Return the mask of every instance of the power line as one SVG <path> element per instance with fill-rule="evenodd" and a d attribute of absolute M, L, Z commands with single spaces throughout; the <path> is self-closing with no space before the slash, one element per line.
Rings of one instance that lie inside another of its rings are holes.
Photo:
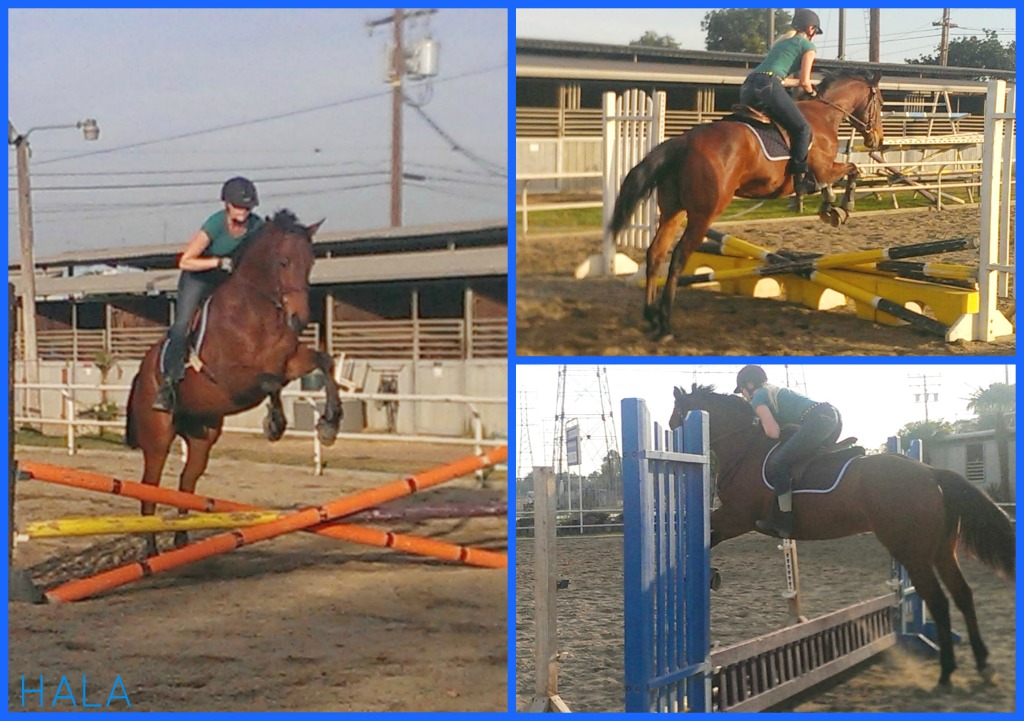
<path fill-rule="evenodd" d="M 358 103 L 387 96 L 391 91 L 379 91 L 363 95 L 276 114 L 234 122 L 159 138 L 127 144 L 119 146 L 45 160 L 35 161 L 35 166 L 111 153 L 196 137 L 213 133 L 250 126 Z M 507 65 L 495 66 L 467 72 L 436 81 L 439 83 L 450 82 L 507 68 Z"/>

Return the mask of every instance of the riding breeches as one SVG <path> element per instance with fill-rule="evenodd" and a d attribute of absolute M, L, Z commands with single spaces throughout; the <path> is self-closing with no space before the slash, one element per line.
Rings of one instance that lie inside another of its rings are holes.
<path fill-rule="evenodd" d="M 168 331 L 168 341 L 165 357 L 165 375 L 176 383 L 184 377 L 187 348 L 187 337 L 192 317 L 205 299 L 210 296 L 222 279 L 213 277 L 217 274 L 210 271 L 204 272 L 182 271 L 179 279 L 175 312 L 175 319 Z"/>
<path fill-rule="evenodd" d="M 740 102 L 759 109 L 763 109 L 790 133 L 791 146 L 790 151 L 793 170 L 802 166 L 806 170 L 807 157 L 811 138 L 811 128 L 784 87 L 780 78 L 762 73 L 751 73 L 740 87 Z"/>
<path fill-rule="evenodd" d="M 809 408 L 798 429 L 792 436 L 773 452 L 766 463 L 765 472 L 767 479 L 774 487 L 776 496 L 781 496 L 792 491 L 792 482 L 791 469 L 793 465 L 809 457 L 822 446 L 834 444 L 838 439 L 842 425 L 838 411 L 826 402 Z"/>

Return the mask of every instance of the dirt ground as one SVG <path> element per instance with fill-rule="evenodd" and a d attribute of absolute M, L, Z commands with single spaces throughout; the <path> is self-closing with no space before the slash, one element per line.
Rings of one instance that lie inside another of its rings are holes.
<path fill-rule="evenodd" d="M 959 667 L 949 692 L 937 692 L 938 662 L 893 647 L 845 674 L 827 688 L 817 688 L 796 702 L 793 710 L 847 712 L 1013 712 L 1015 708 L 1015 587 L 972 559 L 960 558 L 966 577 L 973 590 L 984 639 L 997 675 L 997 686 L 984 685 L 975 671 L 966 637 L 956 650 Z M 566 655 L 559 667 L 559 694 L 574 712 L 622 711 L 624 704 L 623 673 L 622 536 L 558 539 L 558 578 L 570 581 L 568 587 L 558 592 L 558 650 Z M 753 533 L 724 543 L 712 552 L 712 563 L 722 571 L 723 587 L 712 594 L 711 632 L 713 644 L 730 645 L 785 626 L 788 622 L 783 557 L 777 541 Z M 801 542 L 798 547 L 803 613 L 810 618 L 889 593 L 890 558 L 871 534 L 833 541 Z M 532 694 L 534 683 L 533 541 L 525 539 L 516 550 L 516 678 L 517 708 L 523 708 Z M 963 619 L 953 610 L 954 628 L 963 631 Z"/>
<path fill-rule="evenodd" d="M 475 568 L 304 534 L 291 534 L 132 584 L 93 599 L 65 605 L 9 604 L 9 709 L 21 709 L 21 675 L 34 688 L 44 675 L 48 709 L 60 675 L 67 676 L 81 704 L 80 677 L 88 676 L 88 703 L 104 703 L 119 675 L 135 711 L 504 711 L 507 707 L 507 571 Z M 273 508 L 287 508 L 325 501 L 471 454 L 467 447 L 341 441 L 327 452 L 328 468 L 322 477 L 313 476 L 311 466 L 282 466 L 246 460 L 248 446 L 266 448 L 268 443 L 224 438 L 197 492 Z M 139 557 L 140 537 L 102 537 L 34 540 L 16 547 L 15 567 L 27 569 L 37 583 L 47 586 Z M 18 522 L 56 517 L 138 513 L 138 502 L 29 481 L 18 484 Z M 504 516 L 374 526 L 505 552 L 508 524 Z M 138 480 L 142 457 L 134 451 L 84 451 L 72 458 L 61 450 L 19 446 L 16 456 Z M 411 497 L 409 501 L 507 498 L 504 474 L 495 474 L 480 491 L 474 478 L 460 479 Z M 285 439 L 280 453 L 308 455 L 308 442 L 290 445 Z M 180 457 L 165 471 L 164 486 L 175 488 Z M 38 696 L 29 696 L 27 708 L 37 708 Z M 124 710 L 124 701 L 115 701 L 110 710 Z M 70 708 L 70 701 L 60 701 L 56 709 Z"/>
<path fill-rule="evenodd" d="M 598 232 L 544 233 L 516 239 L 516 346 L 519 355 L 636 355 L 1014 355 L 1015 336 L 989 343 L 951 343 L 908 326 L 886 326 L 857 318 L 852 305 L 824 312 L 811 310 L 795 303 L 725 294 L 704 288 L 679 289 L 673 309 L 673 340 L 658 342 L 647 339 L 642 321 L 643 289 L 622 279 L 602 278 L 579 281 L 571 276 L 576 266 L 602 247 Z M 815 220 L 719 223 L 716 228 L 773 250 L 785 249 L 821 253 L 835 253 L 902 245 L 929 240 L 968 237 L 976 242 L 981 228 L 978 207 L 945 210 L 854 214 L 846 226 L 835 230 Z M 977 265 L 977 250 L 918 259 Z M 1000 302 L 1000 309 L 1013 320 L 1014 303 Z M 635 260 L 642 261 L 643 255 L 630 251 Z"/>

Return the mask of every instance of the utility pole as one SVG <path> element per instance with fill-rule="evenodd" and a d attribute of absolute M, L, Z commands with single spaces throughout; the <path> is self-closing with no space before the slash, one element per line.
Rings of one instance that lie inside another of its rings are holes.
<path fill-rule="evenodd" d="M 402 227 L 403 139 L 403 79 L 406 74 L 406 53 L 404 45 L 404 22 L 409 19 L 436 13 L 437 9 L 408 11 L 396 8 L 390 16 L 366 22 L 367 27 L 371 29 L 379 25 L 392 24 L 394 45 L 387 81 L 392 85 L 391 182 L 391 200 L 390 223 L 391 227 Z"/>
<path fill-rule="evenodd" d="M 932 26 L 941 26 L 942 30 L 941 34 L 940 49 L 940 66 L 947 66 L 948 62 L 949 28 L 958 28 L 959 26 L 950 22 L 950 9 L 947 8 L 943 10 L 943 17 L 941 22 L 933 22 Z"/>
<path fill-rule="evenodd" d="M 768 10 L 768 32 L 767 47 L 771 48 L 775 38 L 775 14 L 776 10 L 773 8 Z"/>
<path fill-rule="evenodd" d="M 837 59 L 841 60 L 845 59 L 845 47 L 846 25 L 846 9 L 839 9 L 838 45 L 838 52 Z"/>
<path fill-rule="evenodd" d="M 869 62 L 878 64 L 880 56 L 880 9 L 869 9 Z"/>
<path fill-rule="evenodd" d="M 929 376 L 925 373 L 917 376 L 909 376 L 910 380 L 917 381 L 912 387 L 915 389 L 915 402 L 923 402 L 925 410 L 925 422 L 929 422 L 929 416 L 928 407 L 929 401 L 938 401 L 938 390 L 941 376 Z M 932 391 L 929 390 L 929 380 L 934 379 L 932 383 Z"/>

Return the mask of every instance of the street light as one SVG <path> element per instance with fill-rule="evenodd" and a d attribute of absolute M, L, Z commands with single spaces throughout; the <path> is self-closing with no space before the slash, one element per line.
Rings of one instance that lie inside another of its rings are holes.
<path fill-rule="evenodd" d="M 19 227 L 21 253 L 22 299 L 22 313 L 26 378 L 29 383 L 38 383 L 36 320 L 34 257 L 34 237 L 29 170 L 30 147 L 29 136 L 33 131 L 42 130 L 75 128 L 81 129 L 86 140 L 96 140 L 99 136 L 99 127 L 95 119 L 88 119 L 72 124 L 36 126 L 20 134 L 9 119 L 8 143 L 16 149 Z"/>

